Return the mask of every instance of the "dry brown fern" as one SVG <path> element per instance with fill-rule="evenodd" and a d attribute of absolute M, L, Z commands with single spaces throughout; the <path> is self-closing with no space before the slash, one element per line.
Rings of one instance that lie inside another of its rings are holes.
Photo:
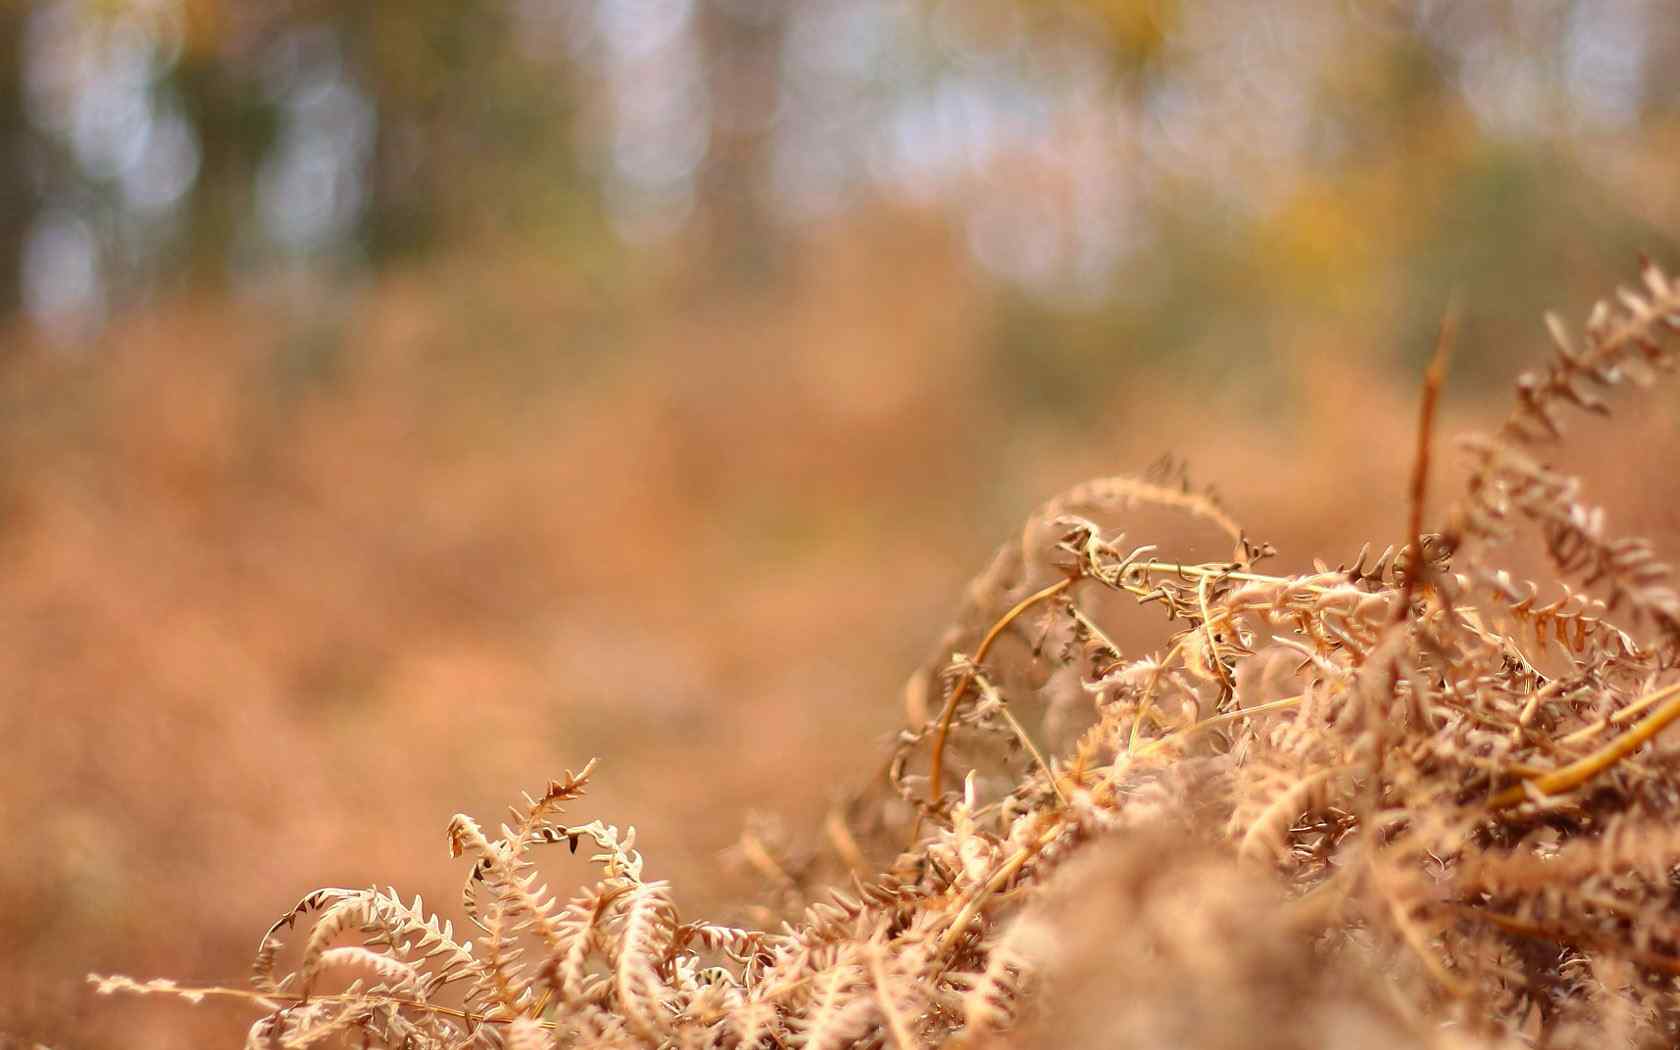
<path fill-rule="evenodd" d="M 825 892 L 777 931 L 683 921 L 664 883 L 645 879 L 633 829 L 559 820 L 584 794 L 592 766 L 527 799 L 494 839 L 466 815 L 449 824 L 451 850 L 472 857 L 465 905 L 482 934 L 474 944 L 393 891 L 324 889 L 307 896 L 261 939 L 251 991 L 94 977 L 100 991 L 245 998 L 259 1014 L 248 1045 L 736 1047 L 1003 1045 L 1302 1046 L 1329 1042 L 1429 1046 L 1674 1046 L 1680 1039 L 1680 752 L 1647 746 L 1680 712 L 1680 607 L 1649 544 L 1608 536 L 1602 513 L 1581 500 L 1581 482 L 1542 465 L 1538 449 L 1562 439 L 1565 406 L 1608 412 L 1601 392 L 1627 377 L 1643 383 L 1674 362 L 1680 290 L 1649 265 L 1640 291 L 1594 311 L 1581 347 L 1552 319 L 1554 350 L 1543 369 L 1518 381 L 1517 408 L 1495 435 L 1469 440 L 1470 480 L 1437 534 L 1422 530 L 1436 367 L 1426 392 L 1407 541 L 1373 558 L 1286 577 L 1258 571 L 1266 554 L 1210 496 L 1173 479 L 1103 479 L 1050 502 L 971 588 L 971 609 L 948 634 L 881 783 L 830 822 L 829 836 L 854 871 L 876 854 L 882 874 Z M 1016 706 L 1031 698 L 995 667 L 998 640 L 1018 628 L 1031 636 L 1030 658 L 1079 682 L 1089 722 L 1063 754 L 1046 754 Z M 1142 502 L 1203 518 L 1232 542 L 1230 561 L 1181 561 L 1099 523 Z M 1124 656 L 1093 610 L 1098 594 L 1157 607 L 1170 623 L 1157 652 Z M 1560 577 L 1547 588 L 1517 582 L 1491 558 L 1524 521 L 1538 529 Z M 540 847 L 591 845 L 600 877 L 561 905 L 538 873 Z M 283 976 L 278 932 L 302 921 L 309 933 Z"/>

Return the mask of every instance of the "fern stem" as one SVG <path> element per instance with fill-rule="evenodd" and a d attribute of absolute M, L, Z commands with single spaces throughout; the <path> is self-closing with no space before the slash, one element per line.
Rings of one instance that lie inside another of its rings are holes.
<path fill-rule="evenodd" d="M 1137 750 L 1141 736 L 1141 727 L 1152 710 L 1154 695 L 1161 677 L 1166 668 L 1181 655 L 1189 636 L 1187 635 L 1178 641 L 1152 669 L 1139 701 L 1138 710 L 1131 727 L 1128 738 L 1127 751 L 1132 752 Z"/>
<path fill-rule="evenodd" d="M 902 1013 L 892 999 L 892 985 L 884 963 L 885 948 L 880 937 L 870 941 L 865 952 L 873 980 L 877 1006 L 887 1023 L 886 1027 L 897 1050 L 916 1050 L 922 1044 L 910 1032 Z"/>
<path fill-rule="evenodd" d="M 1644 711 L 1667 698 L 1664 690 L 1658 690 L 1631 703 L 1589 726 L 1571 733 L 1559 739 L 1558 744 L 1569 745 L 1583 742 L 1609 726 L 1625 724 Z"/>
<path fill-rule="evenodd" d="M 416 999 L 364 993 L 319 993 L 307 995 L 287 992 L 263 992 L 224 986 L 186 986 L 169 982 L 167 987 L 150 987 L 144 982 L 88 974 L 88 979 L 102 995 L 121 990 L 141 995 L 161 992 L 195 1001 L 200 998 L 215 997 L 236 999 L 272 1009 L 279 1003 L 298 1005 L 314 1002 L 327 1002 L 362 1005 L 371 1002 L 379 1002 L 405 1009 L 449 1017 L 475 1024 L 508 1024 L 517 1018 L 467 1010 Z M 535 1020 L 547 1030 L 558 1026 L 553 1020 Z"/>
<path fill-rule="evenodd" d="M 1293 697 L 1268 702 L 1210 717 L 1150 742 L 1135 752 L 1135 757 L 1142 757 L 1202 730 L 1251 716 L 1297 706 L 1305 699 L 1301 694 Z"/>
<path fill-rule="evenodd" d="M 943 774 L 943 757 L 950 729 L 959 703 L 974 681 L 975 675 L 971 670 L 957 681 L 946 701 L 935 738 L 930 762 L 928 806 L 936 806 L 940 793 Z M 999 619 L 988 631 L 975 651 L 973 662 L 977 666 L 983 662 L 995 642 L 1010 625 L 1030 608 L 1069 589 L 1079 577 L 1071 576 L 1044 588 L 1022 599 Z"/>
<path fill-rule="evenodd" d="M 1062 833 L 1064 825 L 1058 821 L 1029 846 L 1023 847 L 1010 857 L 986 883 L 973 893 L 941 938 L 936 954 L 949 960 L 950 949 L 978 914 L 986 902 L 996 893 L 1032 859 Z"/>
<path fill-rule="evenodd" d="M 1517 917 L 1467 905 L 1459 905 L 1455 908 L 1461 915 L 1486 922 L 1505 931 L 1534 939 L 1567 945 L 1585 944 L 1615 954 L 1622 955 L 1639 965 L 1671 974 L 1680 975 L 1680 958 L 1662 953 L 1605 944 L 1602 939 L 1585 936 L 1546 926 Z"/>
<path fill-rule="evenodd" d="M 1067 805 L 1068 799 L 1052 768 L 1041 751 L 1005 702 L 999 705 L 999 710 L 1043 772 L 1055 794 L 1062 804 Z"/>
<path fill-rule="evenodd" d="M 1640 700 L 1640 704 L 1661 704 L 1658 708 L 1631 729 L 1602 748 L 1573 763 L 1525 783 L 1514 786 L 1493 797 L 1488 804 L 1491 809 L 1505 809 L 1519 804 L 1531 798 L 1531 789 L 1548 796 L 1572 790 L 1610 768 L 1650 740 L 1680 716 L 1680 683 L 1674 683 Z"/>

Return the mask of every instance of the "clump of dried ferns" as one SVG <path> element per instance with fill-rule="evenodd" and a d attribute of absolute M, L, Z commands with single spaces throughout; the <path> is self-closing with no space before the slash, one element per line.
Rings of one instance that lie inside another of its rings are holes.
<path fill-rule="evenodd" d="M 591 768 L 552 783 L 492 834 L 464 815 L 449 824 L 450 847 L 473 861 L 465 895 L 473 941 L 391 890 L 316 890 L 262 937 L 250 991 L 94 977 L 101 990 L 245 997 L 261 1011 L 248 1045 L 743 1047 L 1002 1045 L 1301 1046 L 1675 1045 L 1680 1039 L 1680 757 L 1656 735 L 1680 714 L 1680 605 L 1648 543 L 1612 536 L 1575 479 L 1543 464 L 1571 409 L 1605 412 L 1604 392 L 1626 379 L 1643 385 L 1674 361 L 1680 289 L 1647 265 L 1642 288 L 1594 311 L 1580 339 L 1550 319 L 1554 347 L 1543 369 L 1519 380 L 1516 410 L 1495 434 L 1469 439 L 1470 480 L 1437 532 L 1422 532 L 1422 496 L 1438 367 L 1426 387 L 1409 535 L 1399 549 L 1292 576 L 1264 572 L 1271 548 L 1251 541 L 1214 499 L 1173 475 L 1092 482 L 1047 505 L 971 589 L 971 615 L 945 638 L 939 666 L 911 694 L 912 718 L 878 784 L 829 821 L 836 852 L 855 872 L 875 849 L 878 875 L 816 897 L 777 930 L 686 921 L 663 882 L 648 879 L 631 830 L 561 819 L 584 792 Z M 1140 504 L 1187 514 L 1228 537 L 1230 560 L 1186 563 L 1126 540 L 1097 521 Z M 1090 609 L 1104 595 L 1157 607 L 1172 627 L 1158 653 L 1126 656 Z M 1527 524 L 1543 538 L 1557 577 L 1543 587 L 1514 580 L 1493 559 L 1502 541 Z M 536 865 L 544 846 L 590 850 L 599 879 L 564 901 L 550 891 Z M 1057 749 L 1020 714 L 1052 686 L 1088 716 Z M 998 671 L 994 651 L 1005 636 L 1025 642 L 1040 679 L 1026 688 Z M 297 924 L 308 929 L 284 951 L 278 933 Z"/>

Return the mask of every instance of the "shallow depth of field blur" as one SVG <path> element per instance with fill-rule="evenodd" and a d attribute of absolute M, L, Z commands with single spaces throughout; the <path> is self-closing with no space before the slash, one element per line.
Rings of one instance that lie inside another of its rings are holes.
<path fill-rule="evenodd" d="M 684 913 L 738 919 L 762 885 L 732 846 L 747 823 L 799 843 L 846 787 L 869 778 L 904 714 L 903 685 L 960 604 L 964 583 L 1038 503 L 1070 483 L 1176 455 L 1292 568 L 1400 539 L 1420 367 L 1453 294 L 1465 310 L 1442 428 L 1503 415 L 1513 374 L 1544 349 L 1543 309 L 1570 317 L 1635 273 L 1640 252 L 1680 268 L 1680 21 L 1661 0 L 1211 3 L 1184 0 L 531 0 L 338 4 L 224 0 L 61 0 L 0 6 L 0 823 L 0 1046 L 234 1045 L 252 1018 L 236 1006 L 93 997 L 87 970 L 240 984 L 261 930 L 314 886 L 391 884 L 456 918 L 465 861 L 450 861 L 442 832 L 454 811 L 491 821 L 521 792 L 599 755 L 594 794 L 573 815 L 638 825 L 650 877 L 672 879 Z M 1603 431 L 1642 450 L 1593 474 L 1619 523 L 1678 555 L 1672 391 Z"/>

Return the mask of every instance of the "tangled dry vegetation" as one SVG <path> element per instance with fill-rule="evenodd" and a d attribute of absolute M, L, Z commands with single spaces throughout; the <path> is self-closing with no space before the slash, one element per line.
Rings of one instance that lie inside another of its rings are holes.
<path fill-rule="evenodd" d="M 847 888 L 810 892 L 822 872 L 756 835 L 743 840 L 791 916 L 773 930 L 686 920 L 636 848 L 634 830 L 563 818 L 583 797 L 594 763 L 527 798 L 495 832 L 460 814 L 447 829 L 452 852 L 473 861 L 464 896 L 472 940 L 392 889 L 318 889 L 261 937 L 251 990 L 94 976 L 100 991 L 245 998 L 259 1011 L 248 1046 L 552 1047 L 1140 1046 L 1674 1046 L 1680 1036 L 1680 754 L 1656 737 L 1680 712 L 1680 602 L 1646 541 L 1613 537 L 1575 479 L 1543 465 L 1571 410 L 1606 412 L 1603 393 L 1627 379 L 1643 387 L 1676 359 L 1680 287 L 1647 265 L 1641 288 L 1593 311 L 1580 338 L 1549 318 L 1554 347 L 1543 368 L 1518 380 L 1516 409 L 1495 433 L 1468 439 L 1469 482 L 1435 531 L 1423 531 L 1432 419 L 1450 323 L 1424 389 L 1407 543 L 1301 575 L 1268 575 L 1269 547 L 1250 538 L 1211 497 L 1172 477 L 1097 480 L 1047 505 L 972 587 L 967 612 L 909 698 L 912 720 L 878 779 L 831 816 L 825 849 Z M 1233 547 L 1228 561 L 1187 563 L 1109 531 L 1099 520 L 1149 503 L 1221 529 Z M 1158 610 L 1172 626 L 1158 654 L 1125 656 L 1093 610 L 1105 594 Z M 1521 528 L 1542 538 L 1557 578 L 1538 586 L 1498 569 L 1496 551 Z M 599 878 L 562 903 L 537 865 L 558 846 L 589 851 Z M 1026 647 L 1034 689 L 997 670 L 1002 638 Z"/>

